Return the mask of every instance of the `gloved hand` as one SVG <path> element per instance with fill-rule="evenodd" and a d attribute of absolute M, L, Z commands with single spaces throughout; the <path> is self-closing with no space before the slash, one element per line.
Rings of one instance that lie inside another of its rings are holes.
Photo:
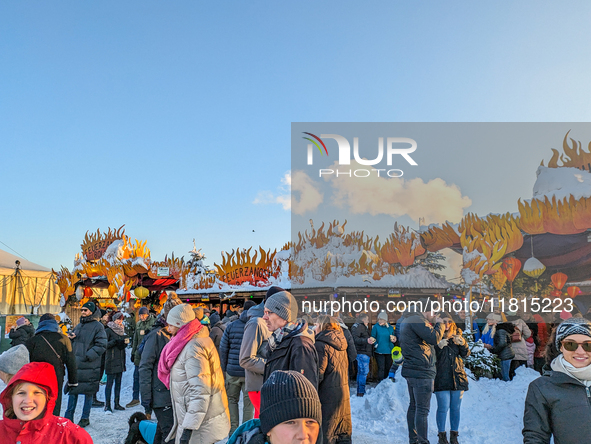
<path fill-rule="evenodd" d="M 448 344 L 448 339 L 442 339 L 438 344 L 437 343 L 438 347 L 442 349 L 443 348 L 447 346 Z"/>
<path fill-rule="evenodd" d="M 453 342 L 457 345 L 462 345 L 464 342 L 464 338 L 462 336 L 458 335 L 457 335 L 453 337 Z"/>
<path fill-rule="evenodd" d="M 189 444 L 189 442 L 191 438 L 192 432 L 194 430 L 190 429 L 185 429 L 183 432 L 183 433 L 180 440 L 180 444 Z"/>

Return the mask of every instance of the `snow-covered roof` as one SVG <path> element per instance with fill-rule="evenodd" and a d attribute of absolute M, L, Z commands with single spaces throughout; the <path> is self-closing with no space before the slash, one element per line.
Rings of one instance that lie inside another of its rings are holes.
<path fill-rule="evenodd" d="M 16 265 L 16 261 L 20 261 L 20 267 L 22 270 L 50 272 L 51 270 L 38 264 L 34 263 L 12 254 L 7 252 L 3 250 L 0 250 L 0 268 L 7 269 L 15 270 Z"/>

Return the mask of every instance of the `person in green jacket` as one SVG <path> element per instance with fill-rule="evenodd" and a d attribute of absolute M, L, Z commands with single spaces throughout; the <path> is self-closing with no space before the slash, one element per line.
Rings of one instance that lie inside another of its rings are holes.
<path fill-rule="evenodd" d="M 141 355 L 138 353 L 138 349 L 144 337 L 152 327 L 156 321 L 156 318 L 150 314 L 147 307 L 141 307 L 138 312 L 139 320 L 136 325 L 133 337 L 131 359 L 135 366 L 133 381 L 133 400 L 127 404 L 126 409 L 140 404 L 139 395 L 140 390 L 139 383 L 139 368 L 141 359 Z"/>
<path fill-rule="evenodd" d="M 394 328 L 388 322 L 388 316 L 386 312 L 381 312 L 378 316 L 378 324 L 374 325 L 372 329 L 371 336 L 376 340 L 374 344 L 374 355 L 378 368 L 377 377 L 378 381 L 388 378 L 389 371 L 392 364 L 392 355 L 391 355 L 395 340 L 394 333 Z"/>

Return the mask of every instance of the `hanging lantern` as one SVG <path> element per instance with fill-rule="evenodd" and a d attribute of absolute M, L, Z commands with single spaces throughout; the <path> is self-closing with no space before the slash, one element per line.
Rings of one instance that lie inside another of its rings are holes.
<path fill-rule="evenodd" d="M 534 257 L 530 257 L 525 263 L 523 269 L 524 274 L 532 278 L 537 278 L 541 276 L 544 272 L 546 268 L 539 260 Z"/>
<path fill-rule="evenodd" d="M 85 287 L 84 290 L 84 297 L 89 298 L 93 296 L 93 291 L 91 287 Z"/>
<path fill-rule="evenodd" d="M 568 294 L 570 298 L 574 299 L 577 295 L 581 293 L 581 291 L 579 287 L 577 286 L 569 286 L 567 290 L 567 294 Z"/>
<path fill-rule="evenodd" d="M 84 296 L 84 289 L 82 286 L 78 286 L 75 291 L 76 298 L 79 302 Z"/>
<path fill-rule="evenodd" d="M 142 286 L 141 286 L 134 288 L 134 293 L 137 298 L 142 299 L 143 299 L 149 296 L 150 295 L 150 291 L 146 288 Z"/>
<path fill-rule="evenodd" d="M 508 258 L 504 260 L 502 266 L 501 264 L 501 269 L 503 273 L 511 283 L 511 289 L 510 293 L 512 299 L 513 298 L 512 285 L 514 280 L 518 274 L 521 267 L 521 263 L 518 259 L 514 258 Z"/>
<path fill-rule="evenodd" d="M 497 291 L 501 291 L 505 284 L 507 280 L 507 278 L 502 271 L 498 270 L 496 273 L 492 274 L 490 278 L 493 285 Z"/>
<path fill-rule="evenodd" d="M 554 286 L 557 290 L 562 290 L 562 289 L 567 281 L 568 277 L 566 274 L 560 272 L 553 274 L 551 277 L 552 282 Z"/>
<path fill-rule="evenodd" d="M 554 298 L 560 298 L 562 296 L 562 292 L 559 290 L 555 290 L 550 293 Z"/>
<path fill-rule="evenodd" d="M 512 284 L 519 272 L 521 267 L 521 263 L 518 259 L 514 258 L 508 258 L 504 260 L 502 266 L 501 264 L 501 269 L 503 273 Z"/>

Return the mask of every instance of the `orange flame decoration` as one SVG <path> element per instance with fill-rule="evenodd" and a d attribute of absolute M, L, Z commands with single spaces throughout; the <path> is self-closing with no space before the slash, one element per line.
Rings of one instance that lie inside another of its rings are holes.
<path fill-rule="evenodd" d="M 89 261 L 100 259 L 108 247 L 116 240 L 123 239 L 124 233 L 123 224 L 118 230 L 112 231 L 110 227 L 106 233 L 101 233 L 99 228 L 97 232 L 89 235 L 88 230 L 86 233 L 81 248 L 85 257 Z"/>
<path fill-rule="evenodd" d="M 559 272 L 554 274 L 551 277 L 552 282 L 554 286 L 557 290 L 562 290 L 562 289 L 567 281 L 568 280 L 568 276 L 563 273 Z"/>
<path fill-rule="evenodd" d="M 76 293 L 72 281 L 72 276 L 69 270 L 62 266 L 60 271 L 56 272 L 52 268 L 52 272 L 56 275 L 56 283 L 60 289 L 61 294 L 62 294 L 66 297 L 70 295 Z"/>
<path fill-rule="evenodd" d="M 534 199 L 530 202 L 522 203 L 518 201 L 520 216 L 520 225 L 522 230 L 530 234 L 537 234 L 548 233 L 565 235 L 568 234 L 575 234 L 583 232 L 591 227 L 591 198 L 583 198 L 576 200 L 572 195 L 568 198 L 556 201 L 555 196 L 550 201 L 546 196 L 544 201 Z"/>
<path fill-rule="evenodd" d="M 460 243 L 460 238 L 458 234 L 449 223 L 445 223 L 441 228 L 436 226 L 430 228 L 420 236 L 422 246 L 428 251 L 435 252 L 445 248 L 447 248 Z"/>
<path fill-rule="evenodd" d="M 507 278 L 501 270 L 497 270 L 495 273 L 490 276 L 490 279 L 493 285 L 497 291 L 501 291 L 505 284 L 507 280 Z"/>
<path fill-rule="evenodd" d="M 572 147 L 568 144 L 567 140 L 570 129 L 566 134 L 563 141 L 563 148 L 564 154 L 559 154 L 556 149 L 552 149 L 553 155 L 548 164 L 548 168 L 571 167 L 583 170 L 591 171 L 591 141 L 588 145 L 589 151 L 584 151 L 582 148 L 581 142 L 570 138 L 572 143 Z M 558 165 L 559 159 L 562 163 L 562 165 Z M 542 161 L 540 166 L 544 166 L 544 161 Z"/>
<path fill-rule="evenodd" d="M 416 257 L 425 253 L 426 251 L 421 244 L 419 235 L 414 233 L 410 233 L 408 229 L 404 227 L 399 227 L 399 229 L 392 233 L 383 246 L 380 251 L 382 259 L 391 265 L 400 263 L 399 264 L 404 267 L 412 265 Z"/>
<path fill-rule="evenodd" d="M 463 219 L 459 226 L 460 236 L 460 244 L 467 254 L 476 251 L 480 254 L 464 264 L 464 268 L 469 268 L 481 277 L 485 274 L 494 274 L 501 266 L 501 261 L 504 256 L 519 249 L 523 244 L 523 236 L 519 228 L 517 219 L 508 213 L 504 215 L 489 215 L 484 220 L 469 212 Z"/>
<path fill-rule="evenodd" d="M 260 246 L 251 258 L 251 253 L 252 247 L 245 251 L 238 249 L 234 250 L 230 253 L 226 253 L 226 257 L 222 256 L 222 265 L 214 264 L 220 281 L 226 282 L 231 285 L 240 285 L 245 282 L 249 282 L 253 285 L 262 284 L 267 284 L 269 277 L 278 277 L 280 270 L 280 266 L 274 260 L 276 254 L 276 250 L 272 252 L 269 250 L 265 252 Z M 260 252 L 260 259 L 256 260 Z"/>

